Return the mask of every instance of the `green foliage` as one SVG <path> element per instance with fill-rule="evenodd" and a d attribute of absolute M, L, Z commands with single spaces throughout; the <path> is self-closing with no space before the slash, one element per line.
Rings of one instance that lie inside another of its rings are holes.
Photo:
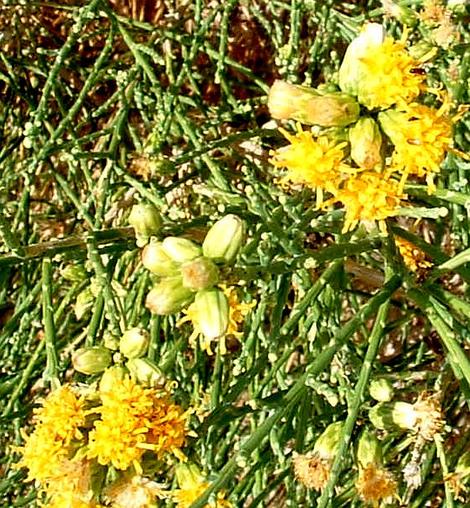
<path fill-rule="evenodd" d="M 307 189 L 286 190 L 276 184 L 277 172 L 269 162 L 269 152 L 283 143 L 266 109 L 266 94 L 275 78 L 312 86 L 335 79 L 344 50 L 365 21 L 384 22 L 391 33 L 400 34 L 403 25 L 385 12 L 380 1 L 258 0 L 162 2 L 160 11 L 149 1 L 21 3 L 5 0 L 0 8 L 0 89 L 2 97 L 0 104 L 0 237 L 0 434 L 0 506 L 36 506 L 34 486 L 23 482 L 26 473 L 11 466 L 19 459 L 13 448 L 22 443 L 20 429 L 27 426 L 38 398 L 64 380 L 90 381 L 71 370 L 72 354 L 80 348 L 115 344 L 124 331 L 136 326 L 150 332 L 147 356 L 175 386 L 176 402 L 205 411 L 204 419 L 193 418 L 191 425 L 197 436 L 190 439 L 184 453 L 208 475 L 212 485 L 192 508 L 204 507 L 210 494 L 223 488 L 235 507 L 358 506 L 362 503 L 354 487 L 358 470 L 354 459 L 359 436 L 370 424 L 367 413 L 376 403 L 367 390 L 373 380 L 386 380 L 393 386 L 393 401 L 413 402 L 426 392 L 438 397 L 446 427 L 435 441 L 422 441 L 413 432 L 378 431 L 385 467 L 399 479 L 398 494 L 406 506 L 467 506 L 468 499 L 457 498 L 447 477 L 469 446 L 470 362 L 468 357 L 470 204 L 469 162 L 449 154 L 432 196 L 422 184 L 406 187 L 420 223 L 400 218 L 388 223 L 388 238 L 362 229 L 343 236 L 341 211 L 318 212 L 313 194 Z M 233 283 L 243 281 L 243 301 L 257 303 L 244 322 L 242 338 L 228 341 L 228 353 L 211 356 L 189 346 L 190 324 L 177 325 L 178 317 L 151 315 L 144 303 L 154 279 L 142 266 L 133 231 L 126 222 L 134 204 L 143 201 L 153 204 L 163 216 L 162 237 L 182 235 L 200 244 L 212 223 L 230 212 L 245 220 L 247 241 L 232 271 Z M 421 21 L 412 29 L 409 42 L 437 48 L 427 70 L 429 83 L 443 83 L 459 104 L 469 103 L 469 8 L 457 4 L 451 19 L 455 30 L 444 45 L 436 45 L 436 28 Z M 293 453 L 308 453 L 329 423 L 344 421 L 329 481 L 322 494 L 305 488 L 293 475 Z M 394 234 L 412 242 L 425 252 L 435 267 L 418 276 L 408 271 L 394 246 Z M 466 152 L 470 146 L 468 114 L 455 127 L 456 149 Z M 173 474 L 155 473 L 155 480 L 174 488 Z M 420 469 L 418 485 L 401 473 L 414 466 Z M 422 11 L 422 1 L 401 2 L 417 13 Z M 77 317 L 75 306 L 80 294 L 86 303 Z"/>

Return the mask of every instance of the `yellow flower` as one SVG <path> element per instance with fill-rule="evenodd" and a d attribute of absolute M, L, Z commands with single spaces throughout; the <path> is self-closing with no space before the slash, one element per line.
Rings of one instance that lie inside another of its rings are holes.
<path fill-rule="evenodd" d="M 28 481 L 35 480 L 43 484 L 56 475 L 63 461 L 67 459 L 69 452 L 69 446 L 73 440 L 79 440 L 83 438 L 80 428 L 85 422 L 84 400 L 76 395 L 70 386 L 65 385 L 50 393 L 42 403 L 42 407 L 36 410 L 33 420 L 35 426 L 34 430 L 29 436 L 24 432 L 23 435 L 25 442 L 24 446 L 17 449 L 23 455 L 17 467 L 28 467 Z"/>
<path fill-rule="evenodd" d="M 225 338 L 230 334 L 238 338 L 242 336 L 242 332 L 238 329 L 243 322 L 246 316 L 256 304 L 256 302 L 246 303 L 239 301 L 237 291 L 235 287 L 231 287 L 221 284 L 220 287 L 227 298 L 228 306 L 228 325 L 224 334 L 216 339 L 219 341 L 221 354 L 226 354 Z M 186 315 L 178 321 L 177 326 L 189 321 L 191 321 L 193 328 L 193 332 L 189 338 L 189 342 L 192 347 L 195 347 L 197 338 L 199 338 L 201 349 L 209 355 L 213 354 L 211 347 L 212 338 L 206 336 L 202 333 L 200 321 L 207 318 L 206 314 L 201 315 L 201 311 L 195 302 L 182 312 Z"/>
<path fill-rule="evenodd" d="M 226 335 L 232 335 L 238 338 L 242 336 L 242 333 L 239 329 L 248 313 L 256 306 L 256 302 L 245 303 L 239 301 L 238 294 L 236 287 L 221 285 L 222 288 L 228 300 L 229 306 L 229 322 Z"/>
<path fill-rule="evenodd" d="M 209 487 L 209 483 L 194 464 L 181 464 L 177 466 L 176 473 L 178 484 L 180 488 L 172 493 L 171 496 L 176 504 L 176 508 L 189 508 L 193 502 L 197 500 L 204 492 Z M 205 508 L 231 508 L 232 504 L 228 501 L 224 499 L 224 494 L 219 492 L 215 500 L 211 501 L 205 505 Z"/>
<path fill-rule="evenodd" d="M 298 123 L 295 136 L 282 129 L 279 129 L 291 144 L 274 151 L 271 161 L 274 166 L 281 168 L 286 167 L 289 172 L 281 181 L 304 184 L 316 189 L 330 191 L 335 188 L 341 176 L 342 164 L 344 156 L 343 149 L 348 143 L 336 144 L 323 135 L 315 139 L 311 131 L 304 131 Z"/>
<path fill-rule="evenodd" d="M 385 220 L 387 218 L 396 215 L 402 199 L 406 197 L 400 192 L 398 182 L 390 178 L 386 178 L 383 174 L 371 171 L 360 173 L 344 181 L 343 185 L 339 190 L 335 192 L 335 196 L 324 203 L 323 208 L 333 203 L 341 202 L 345 209 L 345 222 L 343 228 L 343 233 L 353 230 L 359 222 L 372 223 L 377 221 L 381 232 L 386 233 Z"/>
<path fill-rule="evenodd" d="M 374 47 L 362 60 L 362 64 L 366 69 L 367 77 L 359 88 L 359 101 L 370 109 L 377 108 L 385 109 L 397 103 L 409 102 L 419 95 L 425 88 L 424 83 L 425 75 L 419 72 L 420 62 L 411 57 L 405 49 L 405 38 L 398 42 L 390 38 L 386 38 L 382 45 Z"/>
<path fill-rule="evenodd" d="M 426 254 L 414 244 L 404 239 L 399 237 L 395 237 L 395 243 L 397 247 L 405 265 L 413 272 L 417 272 L 431 267 L 432 263 L 426 260 Z"/>
<path fill-rule="evenodd" d="M 421 62 L 413 58 L 405 49 L 407 34 L 405 30 L 401 41 L 396 41 L 390 37 L 385 37 L 381 42 L 377 40 L 365 41 L 359 52 L 347 53 L 340 72 L 344 74 L 348 71 L 353 72 L 355 77 L 351 85 L 346 76 L 344 79 L 347 92 L 351 87 L 351 92 L 357 94 L 358 101 L 369 109 L 386 109 L 395 104 L 409 103 L 419 95 L 425 88 L 425 74 L 419 70 Z M 367 30 L 357 38 L 367 38 Z"/>
<path fill-rule="evenodd" d="M 392 167 L 402 173 L 400 189 L 404 187 L 408 175 L 415 175 L 419 177 L 425 177 L 430 192 L 435 192 L 435 186 L 433 182 L 434 175 L 440 172 L 440 166 L 451 146 L 452 140 L 452 120 L 445 114 L 449 107 L 448 102 L 444 102 L 440 109 L 436 109 L 423 105 L 414 103 L 397 110 L 392 110 L 379 114 L 379 119 L 383 129 L 394 145 L 394 151 L 392 157 Z"/>
<path fill-rule="evenodd" d="M 117 376 L 113 386 L 101 392 L 101 405 L 93 411 L 100 414 L 100 419 L 96 420 L 93 428 L 89 435 L 88 452 L 88 458 L 97 458 L 98 462 L 103 465 L 111 464 L 117 469 L 125 470 L 133 464 L 137 472 L 141 473 L 140 458 L 146 450 L 152 451 L 160 458 L 170 451 L 180 457 L 184 457 L 180 449 L 185 443 L 187 413 L 183 411 L 181 407 L 171 402 L 167 394 L 161 395 L 157 393 L 152 389 L 146 389 L 136 383 L 128 376 L 121 379 Z"/>
<path fill-rule="evenodd" d="M 359 470 L 359 474 L 356 485 L 357 490 L 361 499 L 378 507 L 381 501 L 392 497 L 396 495 L 397 488 L 397 484 L 393 477 L 393 475 L 379 465 L 372 463 L 370 463 L 365 466 L 360 466 Z"/>

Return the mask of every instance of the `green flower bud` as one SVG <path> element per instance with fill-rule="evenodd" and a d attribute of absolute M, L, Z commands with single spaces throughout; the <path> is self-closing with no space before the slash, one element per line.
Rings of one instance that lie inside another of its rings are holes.
<path fill-rule="evenodd" d="M 359 439 L 357 451 L 357 460 L 360 465 L 364 467 L 369 464 L 382 465 L 382 451 L 379 442 L 377 438 L 373 433 L 366 429 L 362 433 Z"/>
<path fill-rule="evenodd" d="M 195 485 L 202 485 L 206 480 L 203 476 L 198 468 L 195 464 L 184 463 L 180 462 L 176 467 L 175 470 L 178 486 L 182 489 L 189 491 L 193 489 Z"/>
<path fill-rule="evenodd" d="M 414 44 L 408 48 L 408 52 L 412 58 L 420 62 L 425 62 L 433 58 L 437 53 L 436 47 L 428 42 L 424 41 L 419 41 Z"/>
<path fill-rule="evenodd" d="M 104 347 L 112 351 L 117 351 L 119 348 L 119 342 L 120 344 L 119 338 L 114 335 L 113 333 L 108 330 L 105 330 L 103 334 L 103 343 Z"/>
<path fill-rule="evenodd" d="M 390 109 L 379 113 L 378 118 L 381 127 L 385 134 L 389 137 L 393 144 L 399 144 L 403 136 L 400 126 L 402 122 L 400 122 L 402 114 L 398 111 Z"/>
<path fill-rule="evenodd" d="M 241 247 L 244 236 L 244 223 L 238 216 L 230 214 L 217 221 L 209 230 L 204 240 L 202 247 L 204 256 L 210 258 L 216 262 L 229 264 L 234 261 Z"/>
<path fill-rule="evenodd" d="M 218 338 L 225 334 L 228 326 L 229 312 L 229 308 L 227 299 L 224 293 L 218 288 L 211 289 L 200 291 L 196 294 L 194 305 L 197 313 L 197 323 L 202 333 L 206 339 L 210 340 Z"/>
<path fill-rule="evenodd" d="M 358 88 L 362 79 L 367 79 L 363 74 L 360 63 L 362 58 L 367 55 L 371 48 L 381 45 L 385 38 L 385 32 L 383 27 L 376 23 L 369 23 L 364 27 L 359 36 L 354 39 L 349 45 L 346 52 L 339 70 L 339 85 L 342 91 L 354 96 L 358 96 Z"/>
<path fill-rule="evenodd" d="M 328 93 L 323 93 L 319 90 L 304 86 L 291 84 L 276 79 L 270 90 L 268 97 L 268 107 L 273 118 L 280 119 L 292 119 L 308 125 L 318 125 L 324 127 L 343 127 L 357 120 L 360 112 L 358 103 L 348 95 L 336 92 Z"/>
<path fill-rule="evenodd" d="M 370 383 L 369 390 L 371 397 L 380 402 L 388 402 L 392 399 L 393 395 L 393 388 L 391 384 L 388 380 L 382 378 L 374 380 Z"/>
<path fill-rule="evenodd" d="M 81 282 L 85 281 L 88 277 L 87 271 L 85 269 L 83 265 L 79 264 L 70 264 L 61 269 L 61 274 L 64 279 L 71 282 Z"/>
<path fill-rule="evenodd" d="M 470 477 L 470 450 L 469 450 L 460 455 L 455 468 L 455 472 L 467 478 Z"/>
<path fill-rule="evenodd" d="M 193 292 L 183 286 L 181 277 L 165 278 L 157 284 L 148 294 L 146 300 L 146 306 L 152 313 L 160 315 L 166 315 L 176 313 L 178 312 L 192 301 L 194 296 Z"/>
<path fill-rule="evenodd" d="M 129 224 L 134 227 L 136 235 L 136 242 L 139 247 L 144 246 L 152 235 L 157 235 L 161 229 L 162 223 L 162 219 L 160 214 L 154 205 L 141 203 L 133 206 L 128 219 Z"/>
<path fill-rule="evenodd" d="M 133 358 L 137 358 L 143 356 L 146 352 L 148 347 L 149 341 L 149 337 L 146 331 L 135 327 L 128 330 L 123 334 L 120 340 L 119 348 L 121 353 L 126 357 L 130 359 Z"/>
<path fill-rule="evenodd" d="M 72 363 L 75 370 L 81 373 L 89 375 L 97 374 L 103 372 L 111 363 L 112 359 L 110 351 L 103 347 L 96 346 L 92 347 L 87 347 L 77 350 L 72 357 Z"/>
<path fill-rule="evenodd" d="M 197 291 L 209 288 L 215 285 L 218 281 L 218 270 L 215 264 L 209 258 L 203 257 L 199 257 L 182 265 L 181 269 L 183 286 L 193 291 Z"/>
<path fill-rule="evenodd" d="M 358 166 L 362 169 L 372 169 L 381 164 L 382 160 L 381 150 L 382 138 L 379 127 L 373 119 L 368 117 L 361 117 L 349 130 L 349 138 L 351 146 L 351 157 Z"/>
<path fill-rule="evenodd" d="M 317 454 L 320 458 L 329 459 L 335 456 L 339 443 L 340 436 L 343 424 L 343 422 L 336 422 L 329 425 L 317 439 L 313 449 L 313 453 Z"/>
<path fill-rule="evenodd" d="M 405 402 L 395 402 L 393 403 L 384 403 L 378 404 L 369 410 L 369 418 L 372 423 L 377 429 L 390 430 L 397 427 L 406 430 L 411 430 L 416 428 L 418 415 L 413 405 Z"/>
<path fill-rule="evenodd" d="M 413 27 L 417 22 L 417 17 L 415 12 L 411 9 L 407 7 L 398 4 L 391 0 L 385 0 L 382 2 L 384 5 L 385 14 L 396 19 L 401 23 L 409 27 Z"/>
<path fill-rule="evenodd" d="M 80 321 L 86 314 L 91 308 L 95 300 L 95 297 L 90 286 L 88 286 L 82 291 L 78 294 L 75 302 L 74 309 L 75 315 L 77 320 Z"/>
<path fill-rule="evenodd" d="M 202 251 L 200 247 L 193 242 L 187 239 L 178 237 L 167 237 L 162 241 L 162 246 L 167 255 L 174 261 L 178 263 L 183 263 L 194 259 L 202 255 Z"/>
<path fill-rule="evenodd" d="M 156 275 L 160 277 L 171 277 L 176 276 L 179 272 L 179 264 L 172 260 L 163 247 L 162 242 L 150 242 L 143 248 L 141 257 L 143 266 Z"/>
<path fill-rule="evenodd" d="M 126 365 L 130 372 L 132 377 L 139 383 L 145 386 L 156 388 L 164 386 L 166 380 L 164 375 L 160 369 L 149 360 L 144 358 L 133 358 L 128 361 Z"/>
<path fill-rule="evenodd" d="M 123 380 L 128 373 L 127 369 L 119 365 L 115 365 L 110 367 L 106 368 L 101 377 L 99 384 L 99 390 L 102 392 L 108 392 L 113 391 L 117 380 Z"/>

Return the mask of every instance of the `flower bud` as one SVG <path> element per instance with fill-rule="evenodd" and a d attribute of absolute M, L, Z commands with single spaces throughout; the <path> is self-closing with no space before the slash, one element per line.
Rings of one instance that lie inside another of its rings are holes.
<path fill-rule="evenodd" d="M 130 359 L 133 358 L 137 358 L 143 356 L 146 352 L 148 347 L 149 341 L 149 337 L 147 332 L 138 328 L 132 328 L 123 333 L 121 338 L 119 348 L 121 353 L 126 357 Z"/>
<path fill-rule="evenodd" d="M 431 59 L 435 57 L 438 51 L 436 47 L 430 43 L 422 40 L 417 42 L 409 47 L 408 51 L 411 57 L 420 62 L 426 62 Z"/>
<path fill-rule="evenodd" d="M 115 365 L 110 367 L 106 368 L 101 377 L 99 384 L 99 390 L 102 392 L 112 392 L 115 386 L 116 382 L 124 379 L 128 373 L 127 369 L 119 365 Z"/>
<path fill-rule="evenodd" d="M 339 442 L 341 432 L 343 424 L 343 422 L 336 422 L 329 425 L 318 438 L 315 443 L 313 450 L 319 457 L 327 459 L 332 458 L 335 456 Z"/>
<path fill-rule="evenodd" d="M 369 464 L 374 464 L 378 465 L 382 464 L 382 452 L 377 437 L 373 433 L 366 429 L 362 433 L 359 439 L 357 451 L 357 460 L 360 465 L 365 466 Z"/>
<path fill-rule="evenodd" d="M 469 450 L 460 455 L 456 465 L 455 472 L 463 474 L 468 477 L 470 477 L 470 450 Z"/>
<path fill-rule="evenodd" d="M 77 320 L 80 321 L 91 308 L 95 299 L 92 290 L 90 286 L 88 286 L 78 294 L 74 305 L 74 309 L 75 315 Z"/>
<path fill-rule="evenodd" d="M 132 377 L 139 383 L 145 386 L 156 388 L 164 386 L 166 380 L 164 375 L 160 369 L 149 360 L 144 358 L 133 358 L 128 361 L 126 365 L 130 372 Z"/>
<path fill-rule="evenodd" d="M 174 261 L 178 263 L 183 263 L 194 259 L 202 255 L 202 251 L 200 247 L 193 242 L 187 239 L 178 237 L 167 237 L 162 241 L 162 246 L 167 255 Z"/>
<path fill-rule="evenodd" d="M 404 429 L 414 429 L 417 422 L 417 415 L 412 404 L 404 402 L 395 402 L 390 404 L 384 403 L 376 405 L 369 410 L 369 418 L 372 423 L 377 429 L 390 430 L 397 427 Z"/>
<path fill-rule="evenodd" d="M 403 137 L 402 129 L 401 127 L 403 123 L 402 117 L 403 115 L 398 111 L 391 109 L 379 113 L 378 118 L 381 127 L 385 134 L 389 137 L 393 144 L 400 144 L 401 140 Z"/>
<path fill-rule="evenodd" d="M 379 127 L 373 119 L 368 117 L 361 117 L 349 130 L 349 138 L 351 146 L 351 157 L 358 166 L 362 169 L 372 169 L 381 164 L 382 160 L 381 150 L 382 138 Z"/>
<path fill-rule="evenodd" d="M 148 294 L 146 300 L 146 306 L 152 313 L 160 315 L 166 315 L 176 313 L 178 312 L 192 301 L 194 293 L 183 286 L 181 277 L 165 278 L 157 284 Z"/>
<path fill-rule="evenodd" d="M 105 330 L 103 334 L 103 343 L 104 347 L 112 351 L 117 351 L 119 348 L 119 343 L 120 343 L 119 339 L 115 334 L 108 330 Z"/>
<path fill-rule="evenodd" d="M 218 281 L 218 270 L 216 266 L 209 258 L 203 257 L 199 257 L 182 265 L 181 269 L 183 286 L 193 291 L 197 291 L 209 288 L 215 285 Z"/>
<path fill-rule="evenodd" d="M 383 42 L 385 38 L 385 32 L 383 26 L 376 23 L 369 23 L 364 27 L 359 36 L 354 39 L 349 45 L 346 52 L 339 70 L 339 86 L 343 92 L 356 96 L 358 95 L 358 87 L 362 79 L 366 79 L 362 72 L 361 59 L 366 56 L 370 49 L 376 46 L 380 46 Z"/>
<path fill-rule="evenodd" d="M 209 230 L 204 240 L 202 247 L 204 255 L 218 263 L 224 263 L 229 264 L 234 261 L 241 247 L 244 236 L 244 223 L 238 216 L 230 214 L 217 221 Z"/>
<path fill-rule="evenodd" d="M 179 487 L 182 489 L 194 488 L 194 485 L 197 485 L 203 483 L 205 479 L 202 475 L 198 468 L 195 464 L 191 464 L 185 463 L 180 462 L 175 468 L 176 478 Z"/>
<path fill-rule="evenodd" d="M 391 0 L 382 0 L 384 7 L 385 14 L 396 19 L 401 23 L 409 27 L 413 27 L 417 22 L 417 17 L 415 12 L 411 9 L 407 7 L 398 4 Z"/>
<path fill-rule="evenodd" d="M 79 264 L 70 264 L 61 269 L 61 274 L 64 279 L 71 282 L 82 282 L 88 278 L 88 275 L 83 265 Z"/>
<path fill-rule="evenodd" d="M 200 291 L 196 294 L 194 305 L 197 315 L 197 323 L 201 332 L 207 340 L 215 339 L 224 335 L 228 327 L 229 311 L 228 301 L 223 291 L 217 288 Z"/>
<path fill-rule="evenodd" d="M 75 370 L 81 373 L 89 375 L 97 374 L 104 371 L 111 363 L 111 354 L 109 350 L 103 347 L 97 346 L 81 348 L 74 353 L 72 357 L 72 363 Z"/>
<path fill-rule="evenodd" d="M 162 221 L 160 214 L 154 205 L 141 203 L 133 206 L 128 219 L 129 224 L 134 227 L 136 235 L 136 240 L 137 246 L 141 247 L 144 246 L 152 235 L 157 235 L 161 229 Z"/>
<path fill-rule="evenodd" d="M 329 93 L 322 93 L 318 90 L 309 87 L 291 84 L 276 79 L 270 90 L 268 97 L 268 107 L 273 118 L 280 119 L 292 119 L 308 125 L 318 125 L 324 127 L 343 127 L 357 120 L 359 116 L 359 104 L 349 95 L 335 92 Z"/>
<path fill-rule="evenodd" d="M 179 264 L 172 260 L 163 247 L 162 242 L 151 242 L 146 245 L 142 251 L 142 263 L 144 267 L 159 277 L 169 277 L 176 276 L 179 271 Z"/>
<path fill-rule="evenodd" d="M 388 380 L 382 378 L 374 380 L 370 383 L 369 390 L 371 397 L 380 402 L 388 402 L 392 399 L 393 395 L 393 388 L 391 384 Z"/>

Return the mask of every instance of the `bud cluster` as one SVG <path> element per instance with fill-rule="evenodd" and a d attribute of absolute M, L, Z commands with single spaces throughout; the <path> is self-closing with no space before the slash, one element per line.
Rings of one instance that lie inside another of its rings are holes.
<path fill-rule="evenodd" d="M 151 241 L 142 249 L 142 264 L 155 276 L 156 282 L 146 297 L 146 305 L 153 314 L 162 315 L 174 314 L 191 306 L 194 319 L 197 323 L 200 333 L 209 340 L 223 336 L 227 330 L 229 322 L 229 304 L 224 292 L 216 285 L 222 281 L 220 269 L 233 263 L 241 247 L 244 235 L 244 225 L 241 219 L 234 215 L 226 215 L 210 228 L 201 246 L 186 238 L 170 236 L 160 241 Z"/>

